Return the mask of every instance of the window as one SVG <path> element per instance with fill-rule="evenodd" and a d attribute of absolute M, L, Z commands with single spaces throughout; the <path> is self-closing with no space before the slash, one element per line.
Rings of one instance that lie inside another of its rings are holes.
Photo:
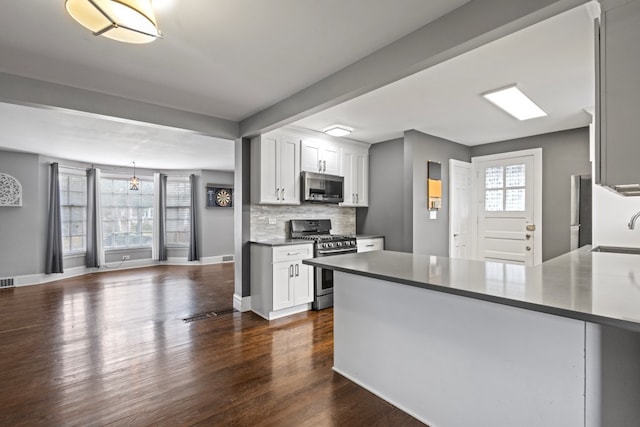
<path fill-rule="evenodd" d="M 525 164 L 519 164 L 517 165 L 500 166 L 490 167 L 485 169 L 485 211 L 490 212 L 520 212 L 525 211 L 525 184 L 526 168 Z"/>
<path fill-rule="evenodd" d="M 87 190 L 86 177 L 83 172 L 60 167 L 59 174 L 62 236 L 63 254 L 70 254 L 86 252 L 86 230 Z"/>
<path fill-rule="evenodd" d="M 188 178 L 173 178 L 169 177 L 167 181 L 166 224 L 166 241 L 167 245 L 178 246 L 188 246 L 190 238 L 190 220 L 191 190 Z"/>
<path fill-rule="evenodd" d="M 102 177 L 101 182 L 101 197 L 103 228 L 103 242 L 105 250 L 146 247 L 151 247 L 152 243 L 153 223 L 153 207 L 154 191 L 153 180 L 140 178 L 140 190 L 130 190 L 129 177 Z"/>

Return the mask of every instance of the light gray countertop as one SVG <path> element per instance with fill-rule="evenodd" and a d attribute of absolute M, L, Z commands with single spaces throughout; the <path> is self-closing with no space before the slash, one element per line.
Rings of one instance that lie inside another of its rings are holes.
<path fill-rule="evenodd" d="M 640 255 L 590 252 L 590 247 L 584 247 L 533 267 L 493 262 L 474 261 L 390 251 L 377 251 L 304 260 L 305 264 L 359 275 L 473 298 L 576 319 L 619 327 L 640 332 Z"/>
<path fill-rule="evenodd" d="M 356 237 L 356 239 L 369 239 L 380 238 L 384 238 L 384 235 L 368 234 L 363 235 L 361 234 L 357 234 Z"/>
<path fill-rule="evenodd" d="M 250 241 L 251 244 L 255 244 L 274 247 L 274 246 L 297 245 L 305 244 L 312 245 L 313 243 L 312 241 L 299 239 L 271 239 L 269 240 L 264 240 Z"/>

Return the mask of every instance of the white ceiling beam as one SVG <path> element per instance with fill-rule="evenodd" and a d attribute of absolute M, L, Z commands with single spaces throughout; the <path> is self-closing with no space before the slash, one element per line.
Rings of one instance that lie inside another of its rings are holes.
<path fill-rule="evenodd" d="M 243 136 L 252 136 L 281 127 L 376 89 L 447 60 L 580 5 L 591 2 L 589 0 L 473 0 L 463 6 L 428 24 L 412 33 L 279 102 L 241 121 L 239 133 Z"/>

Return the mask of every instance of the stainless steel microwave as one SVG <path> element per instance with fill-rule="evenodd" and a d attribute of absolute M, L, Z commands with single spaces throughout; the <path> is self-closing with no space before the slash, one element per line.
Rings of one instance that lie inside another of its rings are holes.
<path fill-rule="evenodd" d="M 344 201 L 344 178 L 340 176 L 308 172 L 302 172 L 302 200 L 308 202 L 331 203 L 339 203 Z"/>

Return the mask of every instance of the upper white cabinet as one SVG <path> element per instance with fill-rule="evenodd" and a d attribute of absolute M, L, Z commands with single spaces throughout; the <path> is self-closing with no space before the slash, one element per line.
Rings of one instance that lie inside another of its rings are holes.
<path fill-rule="evenodd" d="M 344 206 L 351 206 L 355 207 L 368 206 L 368 166 L 369 158 L 368 149 L 349 145 L 345 145 L 342 150 L 342 174 L 344 177 L 344 202 L 339 205 Z"/>
<path fill-rule="evenodd" d="M 599 58 L 598 98 L 596 113 L 596 182 L 624 192 L 625 188 L 617 187 L 628 185 L 629 195 L 634 191 L 634 185 L 640 184 L 640 169 L 637 164 L 640 157 L 640 144 L 637 139 L 640 132 L 640 120 L 638 120 L 638 110 L 640 106 L 640 34 L 640 0 L 627 1 L 607 0 L 602 2 L 602 11 L 599 42 L 595 45 Z M 640 186 L 636 186 L 635 191 L 640 190 Z"/>
<path fill-rule="evenodd" d="M 252 174 L 252 199 L 253 203 L 296 205 L 300 205 L 300 143 L 298 139 L 283 133 L 272 132 L 253 139 L 251 150 Z"/>
<path fill-rule="evenodd" d="M 301 144 L 301 170 L 310 172 L 323 173 L 334 175 L 339 175 L 340 171 L 340 149 L 336 144 L 318 139 L 302 139 Z"/>

